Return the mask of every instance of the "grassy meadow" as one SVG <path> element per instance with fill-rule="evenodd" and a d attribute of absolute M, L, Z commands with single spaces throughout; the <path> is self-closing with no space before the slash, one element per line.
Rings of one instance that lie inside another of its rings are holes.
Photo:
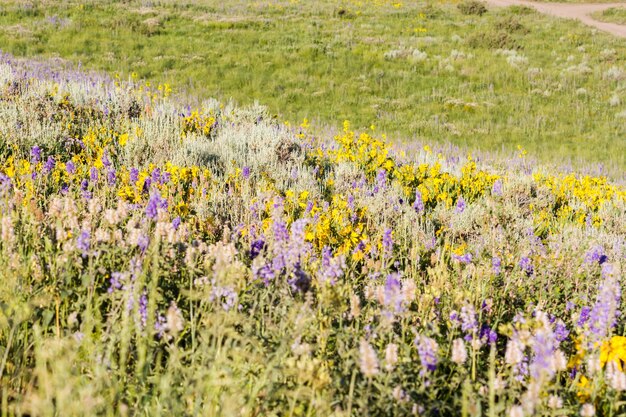
<path fill-rule="evenodd" d="M 614 23 L 626 25 L 626 5 L 623 7 L 613 7 L 603 11 L 595 13 L 593 17 L 597 19 L 597 20 Z"/>
<path fill-rule="evenodd" d="M 622 40 L 592 30 L 576 22 L 552 19 L 520 7 L 492 10 L 483 14 L 464 14 L 455 3 L 370 1 L 202 1 L 121 2 L 115 1 L 79 2 L 4 2 L 0 14 L 0 44 L 5 51 L 18 56 L 63 57 L 91 69 L 169 84 L 175 90 L 196 98 L 214 97 L 224 102 L 232 98 L 243 106 L 259 101 L 283 119 L 298 124 L 306 117 L 316 125 L 339 128 L 345 118 L 361 129 L 373 125 L 396 141 L 453 144 L 475 152 L 482 150 L 508 155 L 520 145 L 541 161 L 580 167 L 602 163 L 605 172 L 622 172 L 626 166 L 625 79 L 626 46 Z"/>
<path fill-rule="evenodd" d="M 0 417 L 146 416 L 341 417 L 365 416 L 508 417 L 550 416 L 615 417 L 626 415 L 626 325 L 621 285 L 626 265 L 626 186 L 613 178 L 624 178 L 625 44 L 572 22 L 554 21 L 523 8 L 483 12 L 477 3 L 408 5 L 385 1 L 259 2 L 7 2 L 0 8 L 0 147 Z"/>

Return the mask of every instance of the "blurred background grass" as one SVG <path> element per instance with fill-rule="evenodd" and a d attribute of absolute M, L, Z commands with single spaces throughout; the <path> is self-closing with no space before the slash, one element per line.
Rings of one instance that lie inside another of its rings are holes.
<path fill-rule="evenodd" d="M 387 1 L 222 1 L 214 0 L 143 2 L 144 1 L 89 1 L 5 2 L 0 11 L 0 44 L 3 50 L 20 56 L 59 56 L 91 68 L 129 76 L 133 71 L 141 78 L 169 84 L 193 98 L 233 99 L 243 106 L 258 100 L 286 120 L 297 124 L 307 117 L 319 125 L 336 126 L 348 118 L 357 129 L 373 125 L 397 141 L 448 142 L 471 150 L 510 153 L 519 145 L 540 160 L 578 166 L 603 163 L 608 171 L 623 171 L 626 166 L 626 46 L 623 40 L 591 30 L 577 22 L 551 19 L 526 8 L 514 7 L 474 15 L 461 13 L 456 4 L 420 2 L 410 4 Z M 513 51 L 522 58 L 510 60 L 501 50 Z"/>

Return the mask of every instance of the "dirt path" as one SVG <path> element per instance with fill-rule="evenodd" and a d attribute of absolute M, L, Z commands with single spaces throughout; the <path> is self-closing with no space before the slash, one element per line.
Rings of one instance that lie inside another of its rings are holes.
<path fill-rule="evenodd" d="M 519 0 L 486 0 L 488 4 L 501 7 L 516 5 L 531 7 L 542 13 L 563 18 L 576 19 L 588 25 L 620 37 L 626 38 L 626 25 L 598 21 L 592 18 L 590 14 L 595 12 L 604 10 L 613 7 L 626 7 L 626 3 L 582 4 L 560 3 L 547 3 Z"/>

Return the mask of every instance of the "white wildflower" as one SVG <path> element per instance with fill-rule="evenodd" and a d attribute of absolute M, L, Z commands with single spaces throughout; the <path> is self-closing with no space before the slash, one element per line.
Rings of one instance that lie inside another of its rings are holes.
<path fill-rule="evenodd" d="M 379 368 L 378 359 L 376 353 L 369 343 L 365 340 L 361 338 L 359 350 L 360 356 L 360 369 L 363 374 L 367 377 L 373 377 L 379 373 Z"/>
<path fill-rule="evenodd" d="M 12 242 L 14 238 L 14 229 L 12 221 L 10 217 L 8 216 L 3 216 L 1 222 L 1 237 L 3 242 Z"/>
<path fill-rule="evenodd" d="M 561 397 L 554 395 L 550 395 L 549 399 L 548 400 L 548 407 L 552 409 L 559 409 L 563 407 L 563 401 Z"/>
<path fill-rule="evenodd" d="M 391 343 L 386 346 L 385 352 L 385 369 L 388 371 L 392 371 L 395 367 L 398 361 L 398 347 L 395 343 Z"/>
<path fill-rule="evenodd" d="M 607 363 L 606 373 L 606 377 L 610 385 L 614 390 L 619 392 L 626 391 L 626 373 L 619 369 L 617 365 L 614 361 L 610 361 L 612 362 Z"/>
<path fill-rule="evenodd" d="M 509 411 L 509 417 L 524 417 L 524 411 L 522 407 L 517 405 L 512 407 L 511 407 Z"/>
<path fill-rule="evenodd" d="M 506 363 L 510 365 L 514 365 L 522 362 L 524 355 L 523 351 L 525 346 L 516 338 L 515 338 L 508 341 L 505 353 L 505 359 Z"/>
<path fill-rule="evenodd" d="M 595 408 L 592 404 L 588 403 L 585 403 L 581 408 L 580 413 L 581 417 L 591 417 L 595 416 L 596 412 Z"/>
<path fill-rule="evenodd" d="M 603 74 L 606 79 L 618 81 L 621 80 L 626 77 L 626 75 L 624 71 L 618 67 L 614 66 L 612 67 Z"/>
<path fill-rule="evenodd" d="M 455 363 L 460 365 L 464 363 L 467 359 L 467 351 L 465 346 L 464 339 L 458 338 L 453 341 L 452 354 L 451 360 Z"/>
<path fill-rule="evenodd" d="M 166 314 L 166 329 L 172 337 L 176 337 L 179 332 L 183 330 L 184 326 L 184 321 L 181 313 L 179 309 L 176 304 L 172 302 Z"/>
<path fill-rule="evenodd" d="M 620 97 L 616 94 L 613 94 L 610 99 L 609 102 L 610 106 L 615 107 L 620 105 L 621 103 Z"/>
<path fill-rule="evenodd" d="M 428 56 L 425 52 L 416 49 L 414 50 L 413 50 L 410 56 L 411 61 L 416 62 L 421 62 L 426 60 Z"/>
<path fill-rule="evenodd" d="M 352 294 L 350 298 L 350 317 L 353 319 L 359 316 L 360 314 L 360 300 L 358 296 L 354 294 Z"/>

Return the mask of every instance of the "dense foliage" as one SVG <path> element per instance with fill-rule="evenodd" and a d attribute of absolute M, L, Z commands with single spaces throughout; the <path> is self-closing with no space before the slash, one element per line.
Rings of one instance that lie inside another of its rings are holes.
<path fill-rule="evenodd" d="M 348 121 L 334 139 L 310 135 L 307 121 L 294 128 L 278 122 L 262 107 L 238 108 L 208 100 L 195 110 L 167 97 L 169 89 L 131 81 L 125 83 L 48 64 L 3 57 L 0 66 L 0 271 L 0 392 L 2 415 L 296 415 L 510 415 L 624 415 L 626 349 L 620 285 L 626 254 L 626 189 L 603 178 L 560 173 L 528 161 L 523 151 L 507 160 L 479 161 L 442 150 L 392 148 L 377 131 L 353 132 Z"/>

